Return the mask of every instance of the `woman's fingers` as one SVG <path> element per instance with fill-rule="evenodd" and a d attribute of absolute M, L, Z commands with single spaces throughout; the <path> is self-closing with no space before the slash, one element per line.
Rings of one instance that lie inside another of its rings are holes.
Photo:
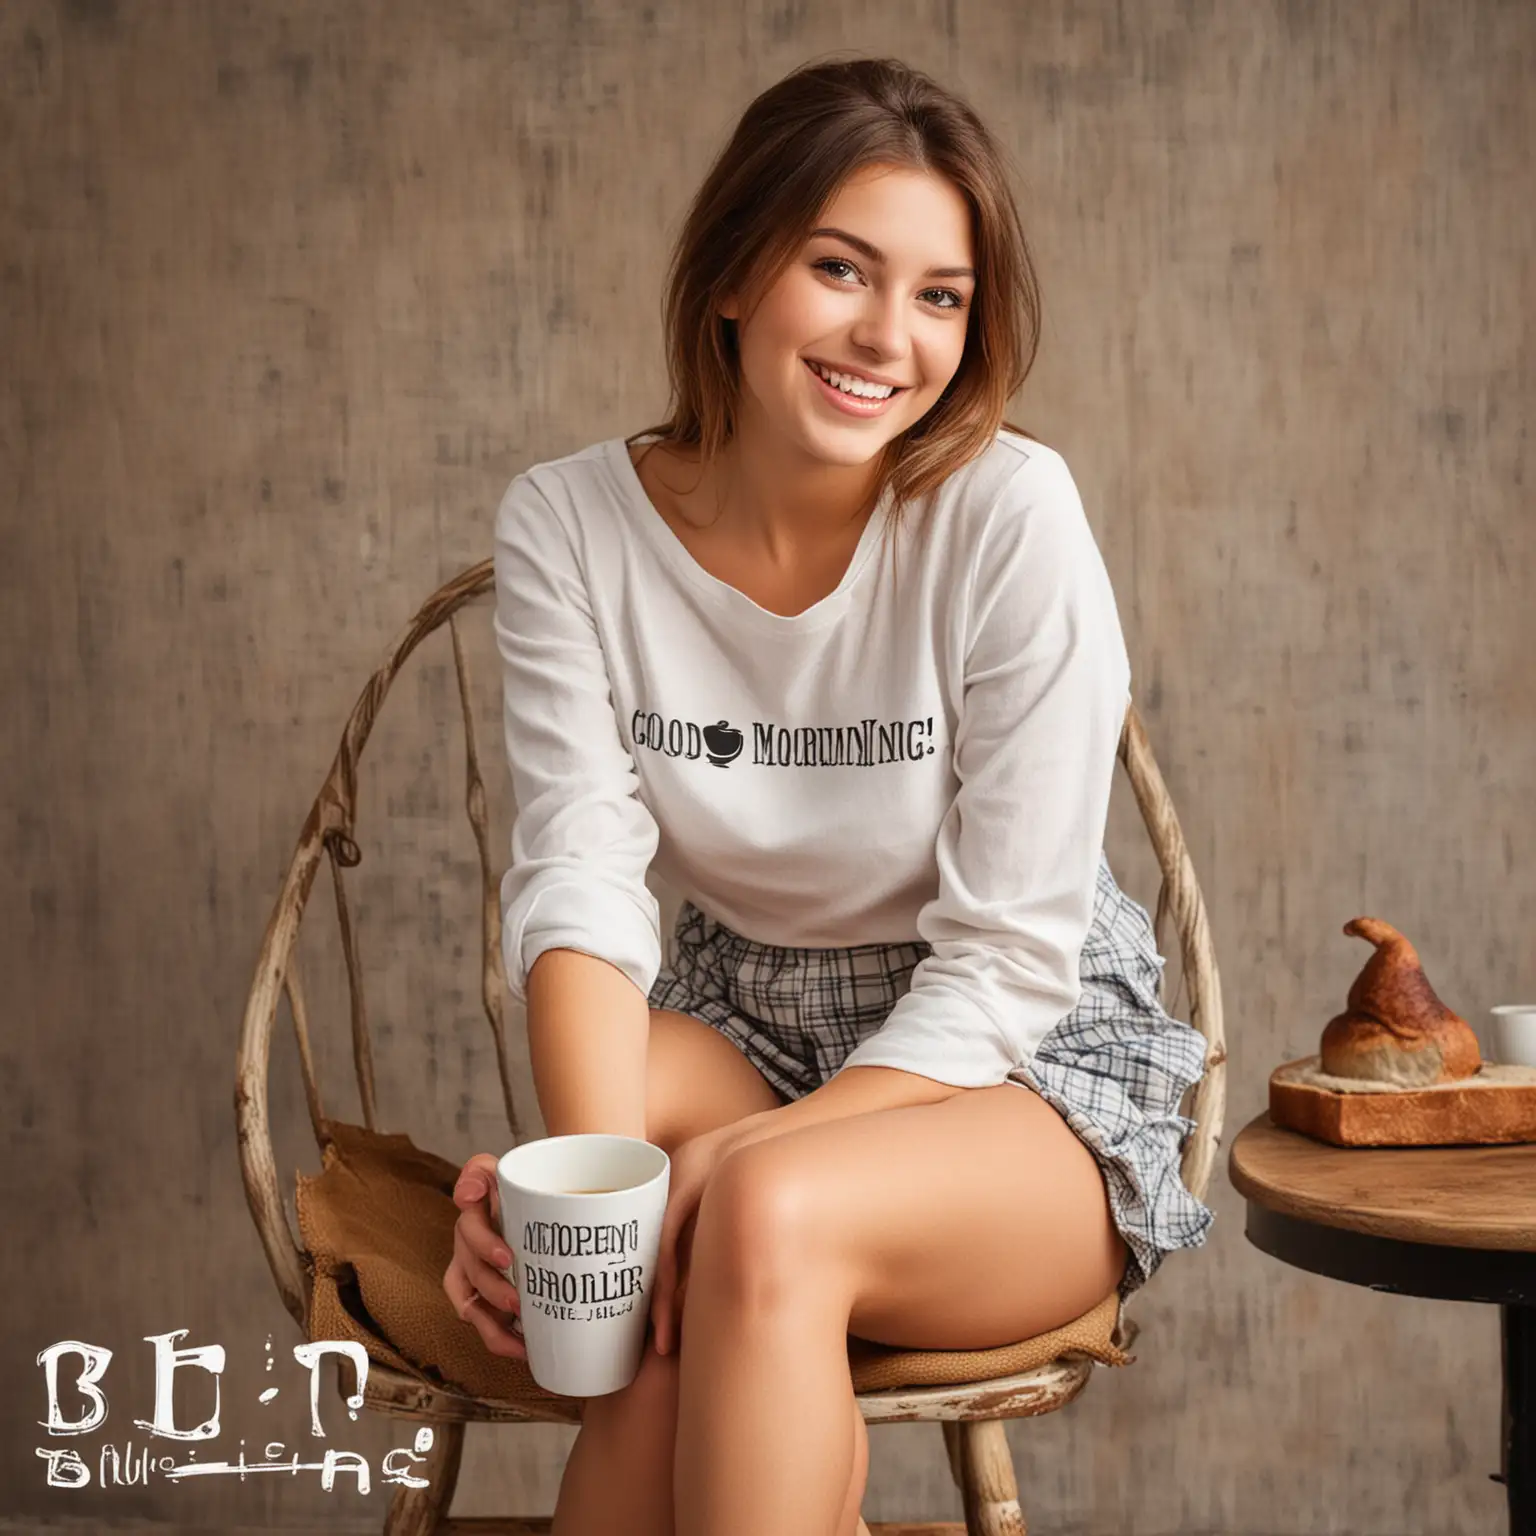
<path fill-rule="evenodd" d="M 488 1154 L 478 1154 L 466 1163 L 455 1185 L 453 1198 L 461 1213 L 457 1220 L 457 1229 L 463 1232 L 472 1251 L 482 1262 L 500 1270 L 510 1267 L 512 1256 L 499 1229 L 499 1199 L 496 1191 L 495 1168 L 496 1160 Z"/>
<path fill-rule="evenodd" d="M 511 1330 L 507 1316 L 488 1305 L 484 1298 L 472 1291 L 462 1276 L 451 1266 L 443 1284 L 461 1319 L 475 1328 L 490 1353 L 510 1358 L 526 1358 L 526 1346 L 521 1336 Z"/>
<path fill-rule="evenodd" d="M 651 1313 L 651 1318 L 657 1354 L 667 1354 L 668 1329 L 667 1324 L 667 1301 L 672 1283 L 669 1265 L 663 1253 L 659 1251 Z"/>
<path fill-rule="evenodd" d="M 677 1202 L 669 1201 L 663 1220 L 658 1247 L 651 1315 L 657 1354 L 667 1354 L 671 1335 L 670 1316 L 672 1298 L 677 1276 L 676 1252 L 677 1232 Z"/>
<path fill-rule="evenodd" d="M 454 1262 L 471 1288 L 495 1308 L 515 1313 L 520 1312 L 520 1298 L 516 1289 L 501 1271 L 500 1267 L 489 1264 L 476 1253 L 461 1219 L 454 1229 Z"/>
<path fill-rule="evenodd" d="M 676 1247 L 678 1257 L 677 1261 L 679 1274 L 685 1276 L 690 1263 L 699 1207 L 695 1207 L 683 1224 L 678 1235 Z"/>
<path fill-rule="evenodd" d="M 675 1353 L 680 1347 L 686 1299 L 690 1276 L 689 1268 L 685 1262 L 681 1269 L 679 1279 L 674 1291 L 671 1313 L 671 1339 L 670 1350 Z"/>
<path fill-rule="evenodd" d="M 526 1347 L 520 1335 L 512 1331 L 511 1321 L 517 1314 L 497 1309 L 475 1290 L 466 1277 L 456 1254 L 444 1275 L 443 1288 L 460 1319 L 473 1325 L 489 1352 L 512 1358 L 526 1358 Z"/>
<path fill-rule="evenodd" d="M 472 1301 L 477 1300 L 477 1294 L 463 1272 L 456 1254 L 444 1274 L 442 1283 L 443 1288 L 456 1312 L 462 1320 L 468 1320 L 468 1309 Z"/>
<path fill-rule="evenodd" d="M 496 1158 L 490 1154 L 475 1154 L 463 1165 L 451 1195 L 460 1212 L 454 1227 L 454 1253 L 443 1278 L 443 1288 L 459 1317 L 474 1327 L 489 1352 L 511 1358 L 526 1358 L 526 1345 L 510 1325 L 520 1314 L 520 1296 L 503 1271 L 511 1265 L 512 1257 L 499 1230 L 499 1202 L 496 1180 Z"/>
<path fill-rule="evenodd" d="M 496 1174 L 497 1160 L 492 1154 L 480 1153 L 469 1158 L 463 1166 L 454 1187 L 453 1196 L 456 1205 L 467 1211 L 482 1201 L 497 1203 L 497 1181 Z"/>
<path fill-rule="evenodd" d="M 677 1278 L 670 1310 L 670 1332 L 672 1340 L 671 1351 L 675 1352 L 680 1346 L 685 1302 L 691 1269 L 691 1257 L 698 1209 L 696 1206 L 678 1233 L 676 1266 Z"/>
<path fill-rule="evenodd" d="M 520 1335 L 512 1331 L 506 1316 L 489 1307 L 482 1297 L 474 1297 L 467 1308 L 465 1320 L 470 1321 L 491 1353 L 509 1358 L 527 1358 L 526 1344 Z"/>
<path fill-rule="evenodd" d="M 455 1224 L 455 1230 L 462 1235 L 469 1249 L 482 1263 L 498 1270 L 509 1268 L 512 1262 L 511 1252 L 500 1231 L 488 1221 L 481 1207 L 462 1211 Z"/>

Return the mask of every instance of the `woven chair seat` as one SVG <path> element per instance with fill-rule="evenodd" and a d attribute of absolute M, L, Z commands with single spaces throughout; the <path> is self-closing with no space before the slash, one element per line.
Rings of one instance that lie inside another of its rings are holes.
<path fill-rule="evenodd" d="M 328 1120 L 319 1175 L 298 1175 L 296 1208 L 312 1286 L 308 1331 L 312 1340 L 350 1340 L 362 1345 L 381 1372 L 368 1400 L 386 1411 L 412 1411 L 426 1417 L 532 1418 L 578 1422 L 581 1401 L 549 1393 L 533 1381 L 525 1361 L 492 1355 L 472 1325 L 458 1318 L 442 1287 L 458 1211 L 451 1198 L 459 1167 L 414 1145 L 408 1137 Z M 849 1363 L 855 1393 L 982 1383 L 1038 1370 L 1065 1358 L 1122 1366 L 1132 1358 L 1117 1344 L 1120 1304 L 1113 1292 L 1089 1312 L 1061 1328 L 999 1348 L 983 1350 L 906 1350 L 848 1336 Z M 404 1378 L 412 1378 L 423 1390 L 413 1393 Z"/>

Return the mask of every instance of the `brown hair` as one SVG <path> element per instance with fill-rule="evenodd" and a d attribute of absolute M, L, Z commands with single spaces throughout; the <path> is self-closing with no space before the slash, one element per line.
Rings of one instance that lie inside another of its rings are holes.
<path fill-rule="evenodd" d="M 877 495 L 891 487 L 893 517 L 986 449 L 1000 427 L 1033 436 L 1004 418 L 1008 400 L 1021 387 L 1033 364 L 1039 340 L 1040 298 L 1037 277 L 1014 200 L 1004 155 L 971 106 L 924 74 L 890 57 L 805 64 L 759 95 L 748 108 L 693 199 L 669 266 L 663 319 L 671 392 L 668 419 L 625 440 L 658 433 L 664 442 L 698 444 L 702 460 L 712 459 L 733 433 L 740 384 L 735 321 L 720 317 L 715 306 L 736 293 L 746 315 L 802 247 L 820 212 L 850 175 L 875 164 L 938 173 L 955 185 L 971 208 L 977 279 L 961 365 L 928 414 L 885 446 L 876 479 Z"/>

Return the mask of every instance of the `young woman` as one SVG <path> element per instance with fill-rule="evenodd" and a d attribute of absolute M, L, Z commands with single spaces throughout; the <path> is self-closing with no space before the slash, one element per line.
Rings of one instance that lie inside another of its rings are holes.
<path fill-rule="evenodd" d="M 673 262 L 665 318 L 673 399 L 666 423 L 535 466 L 512 481 L 495 519 L 496 634 L 504 664 L 506 739 L 518 815 L 502 892 L 506 972 L 527 1013 L 532 1069 L 548 1133 L 607 1131 L 649 1138 L 673 1158 L 649 1346 L 631 1387 L 587 1402 L 556 1505 L 556 1536 L 799 1536 L 859 1531 L 868 1446 L 847 1370 L 847 1334 L 907 1347 L 985 1349 L 1046 1331 L 1142 1284 L 1168 1250 L 1203 1243 L 1212 1216 L 1180 1183 L 1181 1093 L 1203 1073 L 1203 1039 L 1158 1005 L 1159 957 L 1145 911 L 1116 888 L 1101 847 L 1131 675 L 1113 595 L 1072 478 L 1060 455 L 1002 420 L 1033 359 L 1039 329 L 1036 281 L 999 150 L 968 105 L 892 59 L 803 67 L 754 101 L 693 203 Z M 466 1163 L 447 1295 L 494 1352 L 522 1354 L 492 1210 L 494 1158 Z M 652 869 L 684 898 L 669 964 L 645 874 Z"/>

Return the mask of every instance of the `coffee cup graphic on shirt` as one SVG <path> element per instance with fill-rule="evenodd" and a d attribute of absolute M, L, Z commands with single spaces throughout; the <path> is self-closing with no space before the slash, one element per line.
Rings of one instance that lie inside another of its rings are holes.
<path fill-rule="evenodd" d="M 741 753 L 744 742 L 743 732 L 729 726 L 728 721 L 722 719 L 714 725 L 703 727 L 702 734 L 709 760 L 714 766 L 726 766 Z"/>

